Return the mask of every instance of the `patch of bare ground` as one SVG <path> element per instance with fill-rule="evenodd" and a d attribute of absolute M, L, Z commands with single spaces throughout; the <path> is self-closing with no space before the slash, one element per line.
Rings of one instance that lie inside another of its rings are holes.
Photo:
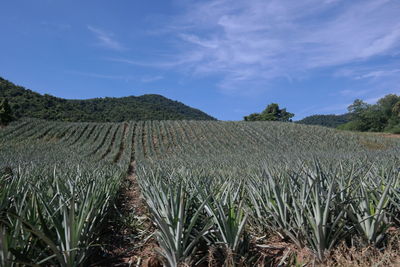
<path fill-rule="evenodd" d="M 372 246 L 364 247 L 349 247 L 343 243 L 338 246 L 327 258 L 325 262 L 317 265 L 323 267 L 332 266 L 345 267 L 349 266 L 356 267 L 361 267 L 372 266 L 377 267 L 396 266 L 400 266 L 400 230 L 392 227 L 387 231 L 388 240 L 384 247 L 385 248 L 377 248 Z"/>
<path fill-rule="evenodd" d="M 291 242 L 277 235 L 273 235 L 266 238 L 253 241 L 253 253 L 258 257 L 251 262 L 255 262 L 250 266 L 307 266 L 330 267 L 330 266 L 345 267 L 349 266 L 356 267 L 361 267 L 374 266 L 378 267 L 391 266 L 400 266 L 400 230 L 394 227 L 390 227 L 387 233 L 388 238 L 386 243 L 383 248 L 378 248 L 370 246 L 355 245 L 350 247 L 343 242 L 338 246 L 327 254 L 324 262 L 319 262 L 311 250 L 304 248 L 299 248 Z"/>
<path fill-rule="evenodd" d="M 132 162 L 125 183 L 120 192 L 114 212 L 110 216 L 108 226 L 102 236 L 101 241 L 102 245 L 100 250 L 92 262 L 91 266 L 134 266 L 155 267 L 162 266 L 161 261 L 156 251 L 158 245 L 153 235 L 155 229 L 149 218 L 147 207 L 141 195 L 135 172 L 135 162 Z"/>
<path fill-rule="evenodd" d="M 306 248 L 299 248 L 288 240 L 284 239 L 282 236 L 276 235 L 272 235 L 266 238 L 260 238 L 253 241 L 251 252 L 258 258 L 254 259 L 252 266 L 299 266 L 303 265 L 300 263 L 305 263 L 310 264 L 315 262 L 314 256 L 310 250 Z"/>
<path fill-rule="evenodd" d="M 380 134 L 379 135 L 383 137 L 394 138 L 400 138 L 400 134 L 392 134 L 386 133 L 388 134 L 382 133 Z"/>
<path fill-rule="evenodd" d="M 400 138 L 400 134 L 387 133 L 381 132 L 360 132 L 358 133 L 363 135 L 370 136 L 377 136 L 391 138 Z"/>

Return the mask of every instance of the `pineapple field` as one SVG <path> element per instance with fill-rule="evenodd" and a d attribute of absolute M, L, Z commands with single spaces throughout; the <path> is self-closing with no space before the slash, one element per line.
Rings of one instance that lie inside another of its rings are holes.
<path fill-rule="evenodd" d="M 340 131 L 322 127 L 276 122 L 166 121 L 144 121 L 116 123 L 82 123 L 52 122 L 34 119 L 23 119 L 0 130 L 0 266 L 222 266 L 282 266 L 327 265 L 336 266 L 376 264 L 382 266 L 399 264 L 400 190 L 400 139 Z"/>

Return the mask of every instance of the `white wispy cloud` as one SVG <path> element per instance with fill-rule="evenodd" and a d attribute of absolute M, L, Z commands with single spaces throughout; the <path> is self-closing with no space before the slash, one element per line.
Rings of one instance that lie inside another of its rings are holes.
<path fill-rule="evenodd" d="M 357 98 L 367 95 L 373 91 L 373 89 L 353 90 L 355 89 L 346 89 L 344 90 L 340 90 L 339 93 L 342 96 L 346 97 Z"/>
<path fill-rule="evenodd" d="M 121 43 L 116 40 L 115 39 L 112 33 L 109 33 L 99 28 L 88 25 L 87 27 L 89 31 L 93 33 L 97 39 L 99 45 L 109 49 L 121 51 L 126 49 Z"/>
<path fill-rule="evenodd" d="M 118 80 L 127 82 L 132 81 L 134 81 L 144 83 L 150 83 L 158 81 L 164 79 L 164 76 L 160 75 L 156 75 L 150 76 L 152 75 L 143 76 L 123 75 L 118 75 L 106 74 L 89 72 L 75 71 L 66 71 L 66 73 L 76 75 L 94 78 L 112 80 Z"/>
<path fill-rule="evenodd" d="M 66 73 L 71 74 L 88 77 L 95 78 L 113 80 L 124 80 L 126 81 L 133 80 L 136 78 L 130 75 L 117 75 L 105 74 L 89 72 L 75 71 L 66 71 Z"/>
<path fill-rule="evenodd" d="M 164 76 L 160 75 L 155 75 L 157 76 L 146 76 L 141 78 L 140 81 L 144 83 L 150 83 L 158 81 L 164 79 Z"/>
<path fill-rule="evenodd" d="M 175 57 L 161 61 L 141 63 L 149 66 L 179 68 L 197 74 L 222 74 L 221 87 L 230 88 L 250 83 L 256 86 L 272 79 L 280 77 L 290 80 L 315 69 L 342 66 L 356 62 L 367 62 L 377 57 L 394 55 L 400 47 L 400 21 L 397 16 L 400 12 L 400 1 L 388 0 L 354 0 L 350 1 L 330 0 L 304 0 L 300 1 L 284 0 L 214 0 L 212 1 L 187 1 L 185 14 L 175 19 L 172 25 L 167 25 L 169 35 L 174 35 L 179 44 Z M 376 76 L 383 73 L 375 73 Z M 141 62 L 130 62 L 136 64 Z"/>
<path fill-rule="evenodd" d="M 360 79 L 373 78 L 375 79 L 378 78 L 390 76 L 394 76 L 394 75 L 398 76 L 400 72 L 400 69 L 393 69 L 389 70 L 377 70 L 373 71 L 357 76 L 356 75 L 356 79 Z"/>

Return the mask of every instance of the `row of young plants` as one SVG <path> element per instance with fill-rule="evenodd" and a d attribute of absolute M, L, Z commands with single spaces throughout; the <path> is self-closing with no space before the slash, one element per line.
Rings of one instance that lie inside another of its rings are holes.
<path fill-rule="evenodd" d="M 393 141 L 374 136 L 362 136 L 355 134 L 340 132 L 327 128 L 275 122 L 224 122 L 202 121 L 198 122 L 190 121 L 148 121 L 139 123 L 141 131 L 134 135 L 141 141 L 141 146 L 146 157 L 157 157 L 162 158 L 166 154 L 187 153 L 201 155 L 218 152 L 219 153 L 228 154 L 232 151 L 246 151 L 250 153 L 256 149 L 274 153 L 279 150 L 296 152 L 311 147 L 316 151 L 337 153 L 339 147 L 341 152 L 368 151 L 369 149 L 384 150 L 394 146 Z M 112 156 L 118 153 L 118 148 L 124 132 L 129 132 L 134 124 L 112 123 L 97 124 L 93 123 L 71 123 L 49 122 L 39 120 L 29 119 L 11 125 L 0 133 L 0 139 L 3 134 L 5 139 L 17 143 L 28 142 L 39 139 L 63 144 L 67 146 L 72 146 L 79 150 L 85 147 L 84 154 L 88 156 L 101 153 L 100 158 L 105 157 L 110 151 Z"/>
<path fill-rule="evenodd" d="M 267 264 L 268 258 L 261 263 L 255 240 L 266 235 L 275 234 L 301 248 L 308 248 L 318 261 L 324 261 L 331 251 L 341 243 L 361 247 L 374 246 L 384 250 L 386 244 L 388 229 L 400 226 L 400 156 L 399 146 L 394 145 L 382 151 L 367 151 L 355 141 L 352 147 L 348 147 L 349 141 L 338 140 L 329 144 L 321 144 L 320 148 L 313 146 L 298 145 L 295 149 L 282 150 L 280 142 L 267 150 L 253 148 L 253 154 L 248 154 L 246 150 L 232 150 L 229 154 L 216 151 L 201 155 L 192 154 L 190 147 L 186 152 L 179 152 L 167 159 L 149 159 L 141 162 L 138 169 L 139 183 L 157 229 L 156 235 L 160 246 L 160 252 L 167 266 L 194 265 L 204 262 L 224 266 Z M 378 138 L 378 142 L 387 142 Z"/>
<path fill-rule="evenodd" d="M 93 254 L 101 245 L 99 241 L 101 230 L 104 226 L 109 210 L 112 206 L 127 170 L 127 166 L 123 166 L 103 160 L 96 161 L 84 156 L 84 145 L 77 140 L 85 137 L 91 126 L 73 124 L 70 130 L 68 124 L 60 125 L 53 123 L 60 129 L 51 134 L 59 135 L 62 130 L 71 132 L 70 137 L 56 141 L 52 138 L 41 136 L 20 141 L 12 139 L 13 133 L 1 132 L 2 136 L 0 144 L 0 266 L 44 265 L 49 266 L 84 266 L 89 264 Z M 121 160 L 129 161 L 131 152 L 129 149 L 121 155 Z M 91 151 L 97 148 L 97 142 L 85 147 Z M 94 154 L 93 158 L 101 158 L 101 154 Z M 43 140 L 51 140 L 51 142 L 43 142 Z"/>
<path fill-rule="evenodd" d="M 132 160 L 137 161 L 139 182 L 157 228 L 161 252 L 167 264 L 174 266 L 181 263 L 193 264 L 207 260 L 229 265 L 245 261 L 250 265 L 256 261 L 257 250 L 251 240 L 266 233 L 277 232 L 299 246 L 309 247 L 320 260 L 340 241 L 354 242 L 358 239 L 377 246 L 384 246 L 386 228 L 397 223 L 398 207 L 398 143 L 377 137 L 353 135 L 323 128 L 280 123 L 212 122 L 171 121 L 157 122 L 135 122 L 123 124 L 63 123 L 27 120 L 13 124 L 0 132 L 0 167 L 11 166 L 11 172 L 1 173 L 4 186 L 0 191 L 2 232 L 9 242 L 0 244 L 1 262 L 12 266 L 27 260 L 23 255 L 29 255 L 30 263 L 37 263 L 73 266 L 86 263 L 96 243 L 98 230 L 118 189 L 121 178 L 125 175 Z M 337 213 L 340 204 L 344 211 Z M 310 158 L 319 158 L 315 164 Z"/>
<path fill-rule="evenodd" d="M 12 173 L 1 175 L 1 183 L 3 187 L 0 193 L 1 212 L 0 227 L 1 242 L 0 247 L 0 266 L 7 266 L 40 264 L 63 266 L 81 266 L 88 260 L 98 239 L 99 230 L 118 189 L 121 179 L 119 172 L 111 167 L 105 171 L 104 167 L 94 166 L 84 166 L 85 169 L 70 169 L 62 165 L 53 169 L 35 167 L 20 169 Z"/>
<path fill-rule="evenodd" d="M 268 230 L 275 231 L 288 238 L 300 248 L 305 246 L 312 250 L 320 261 L 324 260 L 329 251 L 343 241 L 349 244 L 371 245 L 376 247 L 384 245 L 385 237 L 388 228 L 392 226 L 399 227 L 400 180 L 399 161 L 373 163 L 366 161 L 351 161 L 321 163 L 316 160 L 312 165 L 306 164 L 300 164 L 300 166 L 283 169 L 269 166 L 265 167 L 262 174 L 252 178 L 248 190 L 255 221 Z"/>

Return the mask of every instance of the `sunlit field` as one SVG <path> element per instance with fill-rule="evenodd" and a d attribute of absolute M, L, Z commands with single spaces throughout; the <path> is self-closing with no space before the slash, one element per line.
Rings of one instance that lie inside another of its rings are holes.
<path fill-rule="evenodd" d="M 14 123 L 0 131 L 0 266 L 40 265 L 79 266 L 95 265 L 94 255 L 98 255 L 107 246 L 101 234 L 110 222 L 108 218 L 120 204 L 118 198 L 128 176 L 133 175 L 146 210 L 139 214 L 122 214 L 134 218 L 146 217 L 151 223 L 151 233 L 146 236 L 138 234 L 137 239 L 151 238 L 157 249 L 157 260 L 167 266 L 253 266 L 290 265 L 311 263 L 340 265 L 339 251 L 363 251 L 371 249 L 376 257 L 396 250 L 392 242 L 400 224 L 400 139 L 352 133 L 321 127 L 275 122 L 159 121 L 113 123 L 67 123 L 25 119 Z M 143 253 L 132 258 L 131 265 L 140 264 L 146 257 Z M 393 263 L 397 260 L 394 256 L 384 258 L 383 265 Z M 126 227 L 142 227 L 139 220 Z"/>

